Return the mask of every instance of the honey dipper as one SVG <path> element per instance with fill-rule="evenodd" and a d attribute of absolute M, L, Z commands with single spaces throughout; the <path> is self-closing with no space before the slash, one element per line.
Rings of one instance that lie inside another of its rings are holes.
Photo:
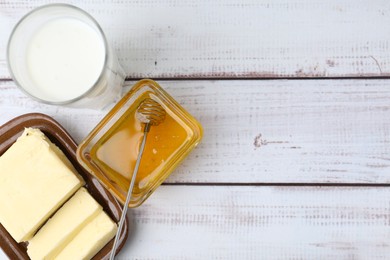
<path fill-rule="evenodd" d="M 126 215 L 136 177 L 146 142 L 147 134 L 149 131 L 151 126 L 156 126 L 163 122 L 165 118 L 166 112 L 160 104 L 154 100 L 150 98 L 146 98 L 139 106 L 136 112 L 136 117 L 140 122 L 145 124 L 144 130 L 144 134 L 135 166 L 128 191 L 125 203 L 124 203 L 121 217 L 111 253 L 109 259 L 112 260 L 114 259 L 116 249 L 117 249 L 119 237 L 121 232 Z"/>

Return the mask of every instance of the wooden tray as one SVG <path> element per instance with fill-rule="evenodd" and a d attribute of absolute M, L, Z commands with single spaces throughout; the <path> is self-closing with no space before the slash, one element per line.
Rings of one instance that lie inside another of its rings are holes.
<path fill-rule="evenodd" d="M 99 181 L 80 166 L 76 158 L 76 154 L 77 144 L 62 126 L 52 118 L 46 115 L 37 113 L 32 113 L 20 116 L 6 123 L 0 127 L 0 155 L 2 155 L 16 140 L 22 133 L 26 127 L 31 127 L 40 129 L 50 140 L 60 148 L 72 163 L 78 172 L 84 179 L 86 183 L 86 187 L 89 192 L 102 206 L 104 210 L 114 221 L 118 223 L 122 212 L 122 207 L 114 197 L 101 185 Z M 0 223 L 0 246 L 7 255 L 12 259 L 30 259 L 27 254 L 27 247 L 26 243 L 17 243 L 10 235 L 4 227 Z M 108 259 L 113 245 L 113 238 L 105 247 L 95 255 L 93 259 Z M 128 236 L 128 221 L 126 218 L 119 240 L 119 245 L 116 254 L 121 250 Z"/>

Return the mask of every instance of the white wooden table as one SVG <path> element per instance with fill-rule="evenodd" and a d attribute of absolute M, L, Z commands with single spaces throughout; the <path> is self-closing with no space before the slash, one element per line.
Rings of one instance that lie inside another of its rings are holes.
<path fill-rule="evenodd" d="M 139 208 L 129 210 L 128 216 L 132 226 L 127 242 L 117 259 L 389 259 L 390 252 L 390 2 L 386 0 L 357 1 L 353 0 L 240 0 L 201 0 L 68 1 L 90 12 L 99 22 L 116 51 L 127 74 L 126 90 L 139 78 L 154 78 L 180 103 L 201 122 L 204 128 L 204 139 L 198 147 L 155 193 Z M 10 1 L 0 0 L 0 125 L 16 116 L 30 112 L 41 112 L 56 118 L 79 143 L 101 119 L 106 112 L 49 106 L 35 102 L 20 92 L 10 78 L 6 65 L 6 43 L 11 30 L 20 17 L 33 8 L 52 1 Z"/>

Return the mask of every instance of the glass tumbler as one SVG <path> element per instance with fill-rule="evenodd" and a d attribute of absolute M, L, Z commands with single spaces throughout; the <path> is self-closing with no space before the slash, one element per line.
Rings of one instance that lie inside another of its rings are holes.
<path fill-rule="evenodd" d="M 18 87 L 28 95 L 38 101 L 48 104 L 101 109 L 116 101 L 120 98 L 125 75 L 114 52 L 110 47 L 101 28 L 93 17 L 79 8 L 68 4 L 50 4 L 36 8 L 24 16 L 16 25 L 12 32 L 8 43 L 7 52 L 8 67 L 12 77 Z"/>

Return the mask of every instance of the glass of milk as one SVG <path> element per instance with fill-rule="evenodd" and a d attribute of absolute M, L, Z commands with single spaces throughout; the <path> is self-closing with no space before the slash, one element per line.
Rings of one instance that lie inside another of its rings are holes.
<path fill-rule="evenodd" d="M 109 46 L 102 30 L 94 18 L 84 11 L 74 6 L 65 4 L 50 4 L 35 9 L 26 15 L 17 23 L 9 39 L 7 52 L 8 64 L 11 75 L 17 85 L 27 94 L 37 100 L 51 105 L 63 105 L 75 107 L 84 107 L 101 109 L 115 102 L 120 97 L 125 75 L 114 52 Z"/>

